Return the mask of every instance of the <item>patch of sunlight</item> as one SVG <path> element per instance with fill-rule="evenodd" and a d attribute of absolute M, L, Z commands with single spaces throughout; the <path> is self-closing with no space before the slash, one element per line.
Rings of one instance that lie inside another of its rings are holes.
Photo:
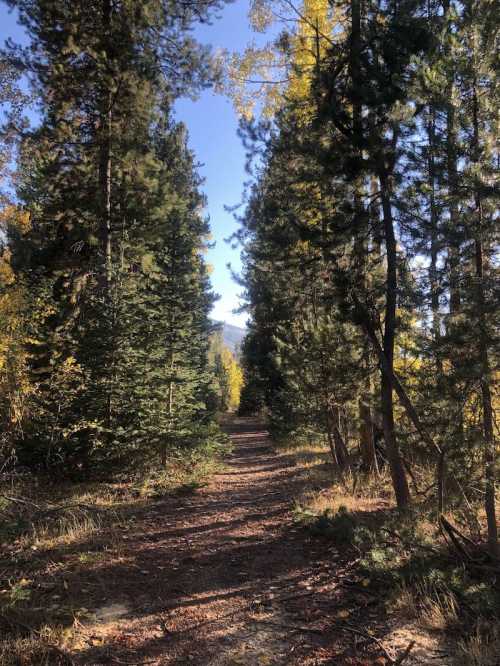
<path fill-rule="evenodd" d="M 95 617 L 97 622 L 104 623 L 108 623 L 113 622 L 127 615 L 130 611 L 129 607 L 122 603 L 115 603 L 103 606 L 95 611 Z"/>

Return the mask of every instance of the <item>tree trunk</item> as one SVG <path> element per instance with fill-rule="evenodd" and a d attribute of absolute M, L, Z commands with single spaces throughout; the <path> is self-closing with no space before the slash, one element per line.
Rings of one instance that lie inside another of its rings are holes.
<path fill-rule="evenodd" d="M 375 327 L 366 308 L 362 305 L 356 293 L 352 292 L 353 299 L 356 310 L 356 316 L 371 342 L 378 359 L 381 370 L 389 378 L 396 393 L 404 409 L 407 416 L 424 442 L 431 448 L 440 453 L 441 449 L 432 439 L 421 422 L 418 415 L 401 382 L 388 362 L 381 345 L 378 339 Z"/>
<path fill-rule="evenodd" d="M 357 275 L 355 279 L 366 288 L 368 287 L 367 263 L 366 258 L 368 254 L 369 219 L 363 204 L 364 181 L 361 171 L 363 155 L 362 154 L 364 137 L 362 120 L 361 73 L 360 61 L 361 53 L 361 0 L 351 0 L 351 32 L 349 56 L 349 62 L 352 90 L 353 137 L 354 151 L 359 162 L 358 167 L 360 171 L 354 182 L 354 233 L 356 234 L 355 249 Z M 360 397 L 358 401 L 360 425 L 360 449 L 364 467 L 367 471 L 379 473 L 375 452 L 373 429 L 370 404 Z M 371 398 L 371 390 L 369 374 L 369 348 L 365 347 L 364 353 L 367 382 L 366 392 Z"/>
<path fill-rule="evenodd" d="M 326 431 L 327 435 L 327 439 L 331 454 L 333 463 L 336 467 L 340 467 L 339 462 L 337 455 L 333 433 L 333 429 L 331 421 L 330 416 L 327 409 L 325 415 Z"/>
<path fill-rule="evenodd" d="M 446 144 L 448 193 L 449 227 L 448 235 L 450 239 L 448 252 L 449 264 L 449 297 L 450 329 L 453 330 L 455 321 L 459 314 L 461 306 L 460 283 L 460 259 L 459 220 L 457 198 L 458 181 L 456 148 L 457 136 L 455 113 L 452 97 L 449 102 L 446 117 Z M 453 86 L 450 86 L 449 96 L 453 96 Z"/>
<path fill-rule="evenodd" d="M 353 119 L 353 135 L 355 152 L 360 159 L 361 157 L 363 134 L 362 122 L 361 85 L 360 57 L 361 51 L 361 9 L 360 4 L 361 0 L 351 0 L 351 30 L 349 56 L 349 64 L 352 90 L 351 95 Z"/>
<path fill-rule="evenodd" d="M 435 153 L 436 147 L 435 124 L 435 108 L 430 104 L 428 115 L 427 129 L 428 145 L 428 175 L 430 190 L 430 257 L 429 276 L 432 318 L 432 335 L 435 349 L 434 353 L 436 368 L 436 389 L 439 390 L 440 381 L 444 373 L 440 344 L 441 338 L 441 321 L 439 297 L 439 284 L 437 264 L 439 249 L 439 215 L 436 203 L 436 176 Z M 443 448 L 439 454 L 436 472 L 436 479 L 438 503 L 438 513 L 441 514 L 444 510 L 446 491 L 446 452 Z"/>
<path fill-rule="evenodd" d="M 330 413 L 332 426 L 332 430 L 335 449 L 335 453 L 338 465 L 341 470 L 344 470 L 348 465 L 348 452 L 347 447 L 341 433 L 340 426 L 340 416 L 339 407 L 333 406 Z"/>
<path fill-rule="evenodd" d="M 173 376 L 175 368 L 174 349 L 171 346 L 170 353 L 170 366 L 171 374 L 168 391 L 168 403 L 167 407 L 168 413 L 168 426 L 167 439 L 162 446 L 161 455 L 161 463 L 162 467 L 166 467 L 168 454 L 168 448 L 170 443 L 170 439 L 173 431 L 174 399 L 174 385 Z M 172 340 L 169 344 L 173 345 Z"/>
<path fill-rule="evenodd" d="M 439 296 L 439 283 L 437 265 L 439 250 L 439 227 L 438 229 L 439 218 L 438 209 L 436 205 L 436 177 L 435 154 L 436 145 L 435 128 L 435 111 L 432 105 L 429 109 L 427 128 L 428 142 L 428 174 L 430 189 L 430 255 L 429 278 L 431 297 L 432 325 L 433 339 L 436 349 L 435 353 L 437 377 L 441 377 L 443 373 L 443 367 L 439 345 L 441 338 L 441 322 Z"/>
<path fill-rule="evenodd" d="M 447 242 L 448 246 L 449 310 L 447 326 L 447 334 L 449 338 L 455 337 L 451 344 L 451 352 L 448 359 L 456 373 L 460 363 L 460 359 L 456 351 L 463 345 L 458 338 L 460 334 L 459 317 L 461 309 L 460 276 L 461 244 L 460 239 L 458 198 L 459 200 L 458 156 L 457 152 L 458 134 L 455 101 L 456 93 L 455 72 L 453 68 L 446 89 L 446 138 L 445 143 L 446 165 L 446 178 L 449 220 L 448 219 Z M 458 415 L 453 417 L 456 421 L 456 447 L 462 447 L 464 439 L 464 424 L 463 409 L 460 408 Z M 458 383 L 454 381 L 447 388 L 455 405 L 460 405 L 462 401 L 462 392 Z M 450 43 L 452 28 L 448 28 L 449 33 L 445 48 L 448 57 L 453 61 Z M 450 11 L 450 0 L 445 0 L 443 7 L 446 18 Z"/>
<path fill-rule="evenodd" d="M 383 340 L 383 352 L 389 372 L 382 372 L 381 381 L 381 402 L 384 436 L 398 508 L 404 508 L 409 504 L 410 498 L 408 484 L 396 437 L 394 422 L 393 385 L 391 378 L 394 374 L 394 353 L 396 329 L 397 287 L 397 250 L 390 196 L 388 177 L 385 171 L 385 167 L 381 167 L 379 177 L 381 194 L 383 222 L 386 251 L 386 287 L 385 316 Z"/>
<path fill-rule="evenodd" d="M 489 267 L 484 251 L 483 242 L 483 210 L 480 191 L 477 183 L 474 194 L 476 224 L 474 231 L 475 240 L 476 298 L 475 306 L 478 326 L 477 331 L 478 335 L 480 378 L 483 418 L 484 455 L 485 475 L 485 510 L 487 519 L 489 551 L 493 557 L 499 557 L 498 530 L 496 516 L 495 496 L 497 447 L 494 433 L 492 399 L 491 394 L 491 372 L 489 359 L 488 338 L 485 308 L 486 302 L 484 280 Z M 474 76 L 473 89 L 473 119 L 474 161 L 479 163 L 480 159 L 479 132 L 479 104 L 476 81 Z"/>
<path fill-rule="evenodd" d="M 446 455 L 446 450 L 442 449 L 439 455 L 438 460 L 436 476 L 437 480 L 438 511 L 439 516 L 443 513 L 445 504 L 445 485 L 446 463 L 445 457 Z"/>
<path fill-rule="evenodd" d="M 359 432 L 361 457 L 364 470 L 379 475 L 378 462 L 376 456 L 371 408 L 370 404 L 360 396 L 358 403 L 360 426 Z"/>
<path fill-rule="evenodd" d="M 100 203 L 101 271 L 100 280 L 104 293 L 104 300 L 111 327 L 113 329 L 113 302 L 111 290 L 112 274 L 111 198 L 112 176 L 111 149 L 112 127 L 112 94 L 108 84 L 104 81 L 101 92 L 100 129 L 99 180 L 100 192 Z M 108 429 L 112 429 L 113 409 L 113 402 L 114 352 L 113 331 L 111 330 L 108 338 L 112 348 L 108 368 L 103 369 L 107 376 L 106 387 L 106 421 Z M 111 42 L 111 0 L 102 0 L 102 29 L 104 37 L 104 50 L 106 54 L 106 66 L 109 67 Z"/>
<path fill-rule="evenodd" d="M 101 98 L 101 128 L 99 178 L 101 194 L 101 217 L 100 226 L 103 263 L 104 285 L 107 299 L 109 295 L 111 282 L 112 262 L 111 197 L 112 174 L 111 153 L 112 121 L 112 92 L 106 82 L 103 86 Z M 111 0 L 102 0 L 102 15 L 103 31 L 105 42 L 104 47 L 106 54 L 108 68 L 110 63 L 111 33 Z"/>

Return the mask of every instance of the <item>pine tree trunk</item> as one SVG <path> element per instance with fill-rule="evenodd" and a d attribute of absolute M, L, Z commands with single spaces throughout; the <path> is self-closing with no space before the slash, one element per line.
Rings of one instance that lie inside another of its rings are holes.
<path fill-rule="evenodd" d="M 446 135 L 447 176 L 448 182 L 449 238 L 448 258 L 449 262 L 449 311 L 450 317 L 449 332 L 453 334 L 461 306 L 460 283 L 460 244 L 457 239 L 459 219 L 458 213 L 457 196 L 458 177 L 457 170 L 456 141 L 457 141 L 456 131 L 455 110 L 451 99 L 447 110 L 446 119 L 447 130 Z M 453 95 L 453 86 L 448 94 Z"/>
<path fill-rule="evenodd" d="M 447 128 L 446 145 L 448 180 L 448 188 L 449 230 L 448 234 L 449 240 L 448 254 L 449 268 L 449 312 L 448 335 L 453 336 L 457 331 L 457 325 L 461 307 L 460 282 L 460 246 L 456 237 L 458 230 L 457 183 L 456 142 L 455 111 L 451 100 L 447 110 Z M 458 362 L 456 355 L 452 352 L 451 357 L 451 363 L 456 369 Z M 463 419 L 461 414 L 459 423 L 462 441 L 463 439 Z M 453 348 L 459 347 L 458 343 L 453 345 Z M 451 89 L 450 95 L 454 94 Z"/>
<path fill-rule="evenodd" d="M 441 351 L 439 347 L 441 339 L 441 322 L 439 298 L 439 284 L 437 264 L 439 249 L 439 231 L 438 224 L 439 216 L 436 204 L 436 172 L 435 155 L 436 147 L 435 124 L 435 110 L 432 104 L 429 108 L 427 127 L 428 149 L 428 177 L 430 189 L 430 257 L 429 274 L 432 320 L 432 333 L 435 350 L 436 378 L 436 387 L 439 391 L 439 384 L 444 372 Z M 438 503 L 438 514 L 442 513 L 445 505 L 446 487 L 446 450 L 442 449 L 439 454 L 436 470 L 436 479 Z"/>
<path fill-rule="evenodd" d="M 479 346 L 479 359 L 483 422 L 485 478 L 485 510 L 487 519 L 488 535 L 488 544 L 490 552 L 493 557 L 499 557 L 498 530 L 496 516 L 496 502 L 495 498 L 497 450 L 494 432 L 493 413 L 490 382 L 491 374 L 489 356 L 487 326 L 485 308 L 486 302 L 484 281 L 488 266 L 483 247 L 483 209 L 479 187 L 476 185 L 474 196 L 476 219 L 475 232 L 476 306 L 476 313 L 478 324 Z M 473 118 L 474 160 L 478 163 L 480 158 L 479 137 L 479 107 L 476 81 L 474 78 L 473 93 Z"/>
<path fill-rule="evenodd" d="M 362 118 L 361 87 L 360 55 L 361 51 L 360 37 L 361 35 L 361 0 L 351 0 L 351 32 L 349 56 L 350 60 L 349 64 L 352 88 L 353 128 L 354 147 L 357 154 L 361 159 L 362 142 L 363 138 Z"/>
<path fill-rule="evenodd" d="M 459 277 L 459 246 L 455 236 L 458 232 L 458 220 L 459 222 L 457 191 L 458 183 L 457 160 L 457 135 L 456 118 L 454 102 L 455 92 L 455 72 L 452 70 L 446 90 L 446 143 L 445 147 L 448 197 L 449 225 L 448 236 L 451 236 L 448 252 L 449 260 L 450 304 L 450 310 L 451 320 L 459 312 L 460 306 Z M 450 0 L 446 0 L 443 4 L 443 10 L 446 18 L 450 10 Z M 446 41 L 446 55 L 451 56 L 449 41 Z"/>
<path fill-rule="evenodd" d="M 350 40 L 349 63 L 352 86 L 352 103 L 354 151 L 359 162 L 358 168 L 361 169 L 362 159 L 363 137 L 361 86 L 361 70 L 360 66 L 361 48 L 361 0 L 351 0 L 351 36 Z M 363 203 L 363 177 L 360 173 L 356 178 L 354 184 L 354 205 L 355 227 L 354 231 L 356 235 L 355 250 L 358 271 L 357 280 L 364 285 L 362 290 L 366 290 L 368 281 L 366 259 L 368 253 L 367 240 L 369 236 L 368 219 Z M 379 473 L 376 459 L 370 405 L 361 396 L 358 401 L 360 424 L 360 449 L 364 467 L 367 471 Z M 368 375 L 369 367 L 369 350 L 367 346 L 364 353 L 367 372 L 367 382 L 366 393 L 371 396 L 370 380 Z"/>
<path fill-rule="evenodd" d="M 352 293 L 356 312 L 356 316 L 371 342 L 379 362 L 381 371 L 389 378 L 403 408 L 408 418 L 415 428 L 422 440 L 429 448 L 441 453 L 441 449 L 438 444 L 434 441 L 421 421 L 416 410 L 402 385 L 390 364 L 379 341 L 374 323 L 371 318 L 369 313 L 360 301 L 355 292 Z"/>
<path fill-rule="evenodd" d="M 349 56 L 349 63 L 351 82 L 352 116 L 353 129 L 352 134 L 353 151 L 357 161 L 355 178 L 353 183 L 354 193 L 354 210 L 353 231 L 355 235 L 355 252 L 357 264 L 357 271 L 356 280 L 365 281 L 366 258 L 367 250 L 366 246 L 367 232 L 367 217 L 364 210 L 363 199 L 364 190 L 363 186 L 362 163 L 363 130 L 362 121 L 362 107 L 360 91 L 361 82 L 360 77 L 360 31 L 361 27 L 360 6 L 360 0 L 351 0 L 351 32 Z"/>
<path fill-rule="evenodd" d="M 103 244 L 105 261 L 105 272 L 106 280 L 105 285 L 107 297 L 110 297 L 112 265 L 112 240 L 111 217 L 111 191 L 112 175 L 111 152 L 111 135 L 112 113 L 110 108 L 105 117 L 105 136 L 103 144 L 102 161 L 102 180 L 103 208 L 102 231 Z M 111 94 L 108 98 L 108 105 L 111 106 Z"/>
<path fill-rule="evenodd" d="M 396 329 L 397 287 L 397 250 L 388 179 L 383 166 L 379 177 L 381 194 L 383 221 L 387 263 L 385 315 L 383 343 L 383 352 L 386 360 L 387 372 L 382 371 L 381 382 L 381 402 L 384 436 L 391 472 L 392 479 L 398 507 L 403 508 L 409 504 L 410 498 L 408 484 L 396 437 L 394 422 L 393 388 L 392 377 L 394 373 L 394 353 Z"/>
<path fill-rule="evenodd" d="M 104 84 L 102 94 L 101 105 L 101 133 L 99 177 L 101 193 L 101 221 L 100 225 L 102 249 L 104 268 L 104 284 L 107 300 L 110 296 L 112 264 L 111 196 L 112 175 L 111 152 L 112 120 L 112 94 L 108 85 Z M 105 49 L 107 56 L 107 64 L 109 68 L 111 41 L 111 0 L 102 0 L 102 20 L 105 43 Z"/>
<path fill-rule="evenodd" d="M 325 414 L 325 419 L 327 439 L 331 454 L 332 460 L 335 466 L 339 468 L 339 461 L 338 459 L 333 436 L 333 430 L 331 421 L 330 416 L 327 410 Z"/>
<path fill-rule="evenodd" d="M 359 434 L 360 440 L 360 449 L 363 467 L 366 471 L 374 473 L 378 475 L 379 471 L 375 448 L 374 436 L 371 409 L 369 402 L 360 397 L 358 403 L 360 426 Z"/>
<path fill-rule="evenodd" d="M 461 309 L 460 278 L 460 250 L 461 246 L 459 232 L 458 186 L 457 145 L 458 137 L 455 104 L 456 87 L 455 80 L 455 72 L 453 67 L 446 90 L 446 138 L 445 143 L 448 208 L 449 215 L 447 236 L 448 240 L 449 314 L 447 329 L 448 337 L 456 336 L 459 332 L 458 320 Z M 456 436 L 458 447 L 462 446 L 464 438 L 464 425 L 463 412 L 461 408 L 458 417 Z M 452 350 L 449 360 L 454 370 L 459 366 L 459 360 L 456 351 L 461 345 L 460 341 L 452 342 Z M 460 391 L 455 391 L 452 385 L 451 390 L 451 396 L 455 404 L 459 405 L 461 401 Z M 448 57 L 452 59 L 450 38 L 447 39 L 445 48 Z M 450 0 L 445 0 L 443 7 L 446 18 L 450 11 Z"/>
<path fill-rule="evenodd" d="M 100 196 L 101 200 L 100 223 L 102 266 L 101 280 L 103 288 L 105 305 L 109 319 L 113 319 L 111 286 L 112 276 L 112 247 L 111 224 L 111 197 L 112 175 L 111 150 L 112 122 L 112 95 L 108 85 L 104 83 L 102 88 L 100 118 L 101 126 L 99 170 Z M 111 41 L 111 0 L 102 0 L 102 30 L 104 37 L 104 48 L 107 58 L 106 64 L 109 68 Z M 107 371 L 106 402 L 106 419 L 108 430 L 112 427 L 113 400 L 114 350 L 112 347 L 110 362 Z M 113 348 L 112 332 L 108 331 L 110 338 L 109 342 Z"/>
<path fill-rule="evenodd" d="M 335 448 L 335 453 L 338 465 L 341 470 L 344 470 L 348 465 L 348 450 L 340 430 L 340 416 L 339 407 L 333 406 L 330 413 L 331 418 L 333 439 Z"/>
<path fill-rule="evenodd" d="M 429 277 L 431 297 L 432 327 L 434 344 L 436 345 L 436 362 L 437 376 L 440 377 L 443 373 L 443 369 L 439 346 L 441 335 L 441 322 L 439 300 L 439 284 L 437 264 L 439 249 L 439 233 L 438 224 L 439 218 L 436 203 L 436 176 L 435 153 L 436 148 L 435 125 L 435 112 L 432 106 L 429 109 L 429 114 L 427 126 L 428 144 L 428 174 L 430 190 L 430 256 Z"/>
<path fill-rule="evenodd" d="M 170 365 L 171 377 L 168 386 L 168 403 L 167 407 L 168 413 L 168 438 L 162 447 L 161 456 L 161 463 L 162 467 L 166 467 L 167 463 L 168 451 L 170 440 L 173 430 L 174 398 L 174 386 L 173 375 L 175 367 L 174 353 L 171 347 L 170 354 Z"/>
<path fill-rule="evenodd" d="M 490 552 L 493 557 L 499 557 L 498 529 L 496 515 L 496 500 L 495 498 L 496 486 L 497 449 L 494 435 L 492 402 L 491 395 L 489 377 L 490 372 L 486 347 L 482 342 L 481 344 L 481 350 L 483 370 L 483 375 L 481 379 L 481 389 L 483 408 L 483 426 L 485 450 L 485 455 L 484 459 L 485 467 L 485 510 L 487 518 L 488 536 L 488 543 Z"/>

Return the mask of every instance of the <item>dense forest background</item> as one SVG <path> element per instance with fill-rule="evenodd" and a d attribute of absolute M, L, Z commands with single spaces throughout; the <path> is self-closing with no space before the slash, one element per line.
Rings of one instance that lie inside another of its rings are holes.
<path fill-rule="evenodd" d="M 307 0 L 300 6 L 255 2 L 253 20 L 257 29 L 279 33 L 265 49 L 252 48 L 232 57 L 233 99 L 245 118 L 241 127 L 255 175 L 239 235 L 245 267 L 242 281 L 249 303 L 250 329 L 243 348 L 245 375 L 241 413 L 266 407 L 275 438 L 324 435 L 341 472 L 357 466 L 365 473 L 378 475 L 381 458 L 389 466 L 397 506 L 403 508 L 417 498 L 434 498 L 436 513 L 465 504 L 485 513 L 490 554 L 499 555 L 494 483 L 498 472 L 497 408 L 498 348 L 498 155 L 497 18 L 490 2 L 368 2 L 360 0 L 344 3 Z"/>
<path fill-rule="evenodd" d="M 217 76 L 206 48 L 195 43 L 188 30 L 194 21 L 207 21 L 213 5 L 175 8 L 164 2 L 119 4 L 105 1 L 99 9 L 86 3 L 12 2 L 31 42 L 26 48 L 10 44 L 1 55 L 2 99 L 6 117 L 2 156 L 3 176 L 1 223 L 0 343 L 1 467 L 4 471 L 16 466 L 80 477 L 104 473 L 145 460 L 166 462 L 170 451 L 216 445 L 222 439 L 214 420 L 215 411 L 237 405 L 239 388 L 220 388 L 235 383 L 233 355 L 222 343 L 209 316 L 215 297 L 211 290 L 204 254 L 210 234 L 203 210 L 205 203 L 192 155 L 187 147 L 185 127 L 172 119 L 172 106 L 178 95 L 195 94 Z M 38 122 L 29 124 L 23 116 L 27 103 L 34 105 Z"/>

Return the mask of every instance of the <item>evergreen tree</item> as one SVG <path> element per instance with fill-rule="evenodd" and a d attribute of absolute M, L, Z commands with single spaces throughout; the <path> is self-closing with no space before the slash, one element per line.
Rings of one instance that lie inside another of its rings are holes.
<path fill-rule="evenodd" d="M 272 423 L 286 424 L 292 433 L 304 425 L 322 431 L 326 424 L 316 396 L 338 394 L 347 423 L 346 447 L 352 451 L 352 433 L 357 433 L 364 468 L 376 471 L 375 439 L 380 440 L 381 426 L 398 506 L 409 504 L 408 475 L 416 461 L 426 460 L 436 467 L 437 509 L 442 513 L 447 501 L 460 502 L 468 495 L 480 499 L 470 484 L 482 464 L 490 549 L 493 554 L 497 543 L 494 494 L 497 447 L 492 421 L 494 359 L 498 358 L 493 302 L 493 173 L 496 167 L 492 139 L 495 134 L 493 64 L 495 24 L 487 5 L 422 4 L 418 2 L 381 3 L 354 0 L 329 10 L 289 5 L 298 25 L 295 32 L 281 36 L 267 56 L 283 66 L 289 78 L 284 85 L 270 77 L 264 83 L 275 90 L 266 97 L 276 100 L 271 121 L 250 125 L 247 134 L 261 160 L 240 233 L 251 322 L 244 348 L 245 381 L 242 405 L 267 405 Z M 245 76 L 262 65 L 254 56 L 241 63 Z M 450 493 L 452 482 L 461 488 L 458 498 Z M 321 349 L 327 373 L 321 373 Z M 239 92 L 235 101 L 240 105 L 245 96 Z M 477 322 L 473 336 L 470 321 Z"/>
<path fill-rule="evenodd" d="M 216 3 L 170 3 L 159 1 L 115 3 L 105 0 L 97 8 L 81 1 L 69 5 L 59 0 L 12 0 L 32 43 L 25 49 L 10 45 L 9 60 L 25 70 L 39 99 L 40 126 L 24 135 L 18 196 L 31 217 L 33 229 L 16 249 L 13 264 L 26 281 L 37 302 L 44 304 L 42 317 L 34 323 L 28 352 L 38 404 L 37 415 L 23 443 L 27 458 L 49 463 L 72 460 L 72 469 L 90 469 L 92 459 L 125 458 L 127 445 L 137 446 L 151 434 L 151 447 L 158 449 L 161 428 L 186 431 L 185 420 L 198 419 L 209 381 L 205 367 L 209 328 L 207 316 L 211 301 L 205 267 L 200 254 L 207 229 L 200 211 L 202 202 L 182 131 L 169 126 L 170 104 L 177 95 L 195 91 L 211 80 L 207 50 L 197 45 L 188 34 L 193 20 L 206 20 Z M 172 403 L 168 419 L 160 405 Z M 147 401 L 145 395 L 149 386 L 156 396 Z M 176 427 L 173 412 L 184 413 Z"/>

